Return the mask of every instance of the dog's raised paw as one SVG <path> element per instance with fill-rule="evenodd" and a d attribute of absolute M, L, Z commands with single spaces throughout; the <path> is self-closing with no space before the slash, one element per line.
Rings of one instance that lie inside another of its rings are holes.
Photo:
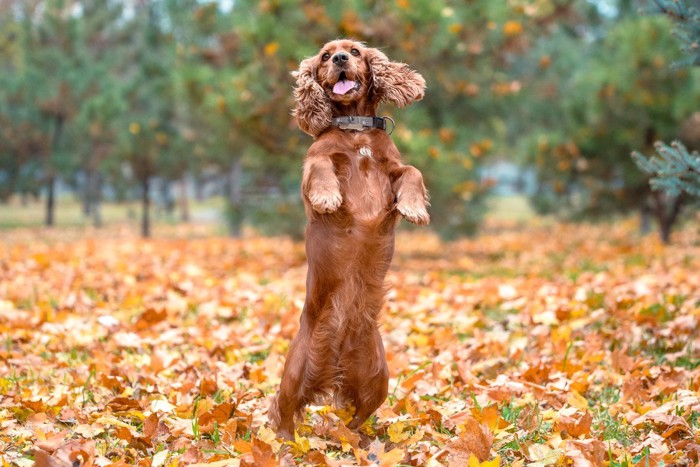
<path fill-rule="evenodd" d="M 334 187 L 320 187 L 309 191 L 308 197 L 314 210 L 320 213 L 331 213 L 336 211 L 342 203 L 342 197 L 338 189 Z"/>

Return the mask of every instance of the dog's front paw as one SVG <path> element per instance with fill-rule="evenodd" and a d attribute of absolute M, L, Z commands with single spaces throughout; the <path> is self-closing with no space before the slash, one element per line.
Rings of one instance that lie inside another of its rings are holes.
<path fill-rule="evenodd" d="M 420 196 L 404 196 L 399 198 L 396 208 L 399 212 L 407 221 L 419 225 L 428 225 L 430 221 L 430 217 L 427 211 L 424 199 Z"/>
<path fill-rule="evenodd" d="M 337 187 L 328 185 L 322 185 L 313 188 L 309 191 L 308 198 L 314 210 L 320 213 L 331 213 L 336 211 L 342 203 L 342 197 Z"/>

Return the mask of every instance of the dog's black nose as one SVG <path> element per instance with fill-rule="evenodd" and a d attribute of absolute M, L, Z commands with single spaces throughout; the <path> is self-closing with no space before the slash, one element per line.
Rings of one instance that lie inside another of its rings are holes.
<path fill-rule="evenodd" d="M 338 52 L 332 56 L 332 62 L 337 65 L 342 65 L 348 62 L 349 58 L 350 58 L 348 54 L 344 52 Z"/>

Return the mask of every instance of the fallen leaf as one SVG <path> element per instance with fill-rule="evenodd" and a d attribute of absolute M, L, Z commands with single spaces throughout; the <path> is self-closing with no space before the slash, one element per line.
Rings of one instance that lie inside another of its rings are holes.
<path fill-rule="evenodd" d="M 253 457 L 255 461 L 255 465 L 261 467 L 277 467 L 277 462 L 274 454 L 270 445 L 256 438 L 252 439 L 252 451 Z"/>
<path fill-rule="evenodd" d="M 580 411 L 574 408 L 569 409 L 563 409 L 559 411 L 559 417 L 556 423 L 557 428 L 561 433 L 563 437 L 568 436 L 576 438 L 589 435 L 591 431 L 591 427 L 593 418 L 589 411 Z"/>
<path fill-rule="evenodd" d="M 467 465 L 470 455 L 474 454 L 481 463 L 489 459 L 494 436 L 485 424 L 481 424 L 473 417 L 469 417 L 465 421 L 457 438 L 452 439 L 447 445 L 446 448 L 449 453 L 448 460 L 451 465 Z"/>

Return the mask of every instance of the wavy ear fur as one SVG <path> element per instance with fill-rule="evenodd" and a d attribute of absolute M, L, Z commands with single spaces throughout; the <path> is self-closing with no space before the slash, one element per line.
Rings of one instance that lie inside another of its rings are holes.
<path fill-rule="evenodd" d="M 369 56 L 368 61 L 372 76 L 372 87 L 371 91 L 379 102 L 392 102 L 399 107 L 403 107 L 424 97 L 426 83 L 423 77 L 404 63 L 390 61 L 386 55 L 377 49 L 368 49 Z"/>
<path fill-rule="evenodd" d="M 302 61 L 298 71 L 292 72 L 292 76 L 296 78 L 296 86 L 294 90 L 294 94 L 296 105 L 292 112 L 302 130 L 315 138 L 322 131 L 331 125 L 332 117 L 332 111 L 330 101 L 322 88 L 316 80 L 316 66 L 317 57 L 312 57 Z"/>

